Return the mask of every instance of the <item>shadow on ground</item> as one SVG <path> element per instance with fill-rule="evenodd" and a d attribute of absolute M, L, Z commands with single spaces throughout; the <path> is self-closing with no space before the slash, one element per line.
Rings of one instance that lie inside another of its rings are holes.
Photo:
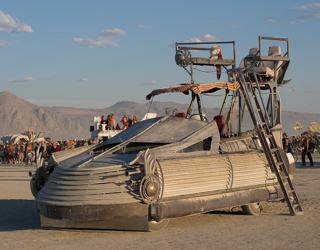
<path fill-rule="evenodd" d="M 0 231 L 12 231 L 19 230 L 40 229 L 40 217 L 37 211 L 36 206 L 36 202 L 33 200 L 22 200 L 0 200 Z"/>
<path fill-rule="evenodd" d="M 306 155 L 305 162 L 305 166 L 302 165 L 301 159 L 295 163 L 295 167 L 299 169 L 316 169 L 320 168 L 319 155 L 320 157 L 320 155 L 316 154 L 312 154 L 313 162 L 314 162 L 314 166 L 310 166 L 310 162 L 307 156 Z"/>

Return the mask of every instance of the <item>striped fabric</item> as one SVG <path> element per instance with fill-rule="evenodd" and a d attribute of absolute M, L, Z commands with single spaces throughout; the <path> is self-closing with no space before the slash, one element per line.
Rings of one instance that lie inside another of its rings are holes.
<path fill-rule="evenodd" d="M 238 90 L 240 86 L 239 82 L 235 81 L 236 82 L 222 82 L 208 83 L 196 84 L 184 83 L 163 88 L 154 90 L 149 94 L 146 97 L 147 100 L 150 100 L 153 96 L 165 93 L 170 93 L 179 92 L 183 93 L 187 95 L 191 91 L 196 94 L 207 93 L 212 93 L 220 89 L 228 89 L 232 91 L 234 91 Z"/>

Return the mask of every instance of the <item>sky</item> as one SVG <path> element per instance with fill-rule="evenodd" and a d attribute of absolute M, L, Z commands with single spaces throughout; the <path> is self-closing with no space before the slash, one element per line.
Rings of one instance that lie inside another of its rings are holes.
<path fill-rule="evenodd" d="M 184 69 L 175 64 L 175 42 L 202 42 L 236 41 L 236 49 L 237 65 L 248 53 L 250 48 L 259 47 L 258 36 L 289 38 L 289 49 L 291 62 L 285 79 L 292 79 L 291 83 L 279 88 L 283 110 L 319 114 L 320 101 L 318 97 L 320 93 L 319 71 L 320 45 L 320 2 L 291 0 L 287 1 L 232 1 L 199 0 L 195 1 L 164 0 L 160 1 L 140 0 L 99 1 L 67 0 L 44 1 L 40 0 L 2 0 L 0 8 L 0 92 L 8 91 L 37 105 L 85 108 L 106 108 L 120 101 L 129 101 L 147 103 L 145 96 L 155 89 L 190 81 L 190 77 Z M 172 101 L 180 103 L 189 103 L 190 97 L 182 94 L 157 95 L 153 101 Z M 214 74 L 197 73 L 195 82 L 200 83 L 217 81 Z M 203 104 L 212 108 L 221 106 L 219 98 L 212 97 Z M 221 46 L 223 58 L 228 59 L 233 47 Z M 220 80 L 226 80 L 225 73 Z M 274 45 L 286 45 L 282 43 Z"/>

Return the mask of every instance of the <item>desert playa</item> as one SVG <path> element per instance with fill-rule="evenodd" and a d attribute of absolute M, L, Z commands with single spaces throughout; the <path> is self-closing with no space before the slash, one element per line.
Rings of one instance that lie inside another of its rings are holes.
<path fill-rule="evenodd" d="M 313 155 L 315 167 L 301 167 L 301 162 L 296 163 L 296 171 L 293 181 L 304 212 L 302 216 L 290 216 L 286 203 L 277 201 L 265 203 L 262 213 L 258 216 L 251 216 L 245 215 L 237 208 L 180 218 L 172 219 L 164 230 L 157 232 L 142 232 L 99 230 L 81 230 L 41 228 L 39 215 L 36 209 L 34 200 L 30 191 L 28 171 L 34 171 L 36 165 L 10 165 L 4 164 L 0 165 L 0 229 L 1 249 L 130 249 L 134 248 L 141 249 L 280 249 L 318 249 L 320 242 L 320 229 L 319 225 L 320 217 L 320 155 Z"/>

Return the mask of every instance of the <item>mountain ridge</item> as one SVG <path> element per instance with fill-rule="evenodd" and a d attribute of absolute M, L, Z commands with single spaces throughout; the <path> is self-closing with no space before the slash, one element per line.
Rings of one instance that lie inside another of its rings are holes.
<path fill-rule="evenodd" d="M 22 99 L 7 91 L 0 92 L 0 119 L 1 123 L 0 130 L 0 138 L 6 135 L 24 132 L 30 127 L 35 131 L 43 131 L 45 135 L 50 137 L 56 140 L 61 139 L 70 139 L 75 138 L 82 139 L 86 139 L 90 138 L 90 133 L 89 129 L 94 116 L 107 115 L 114 111 L 116 123 L 120 123 L 121 118 L 125 115 L 131 116 L 135 115 L 140 119 L 148 112 L 155 113 L 159 116 L 165 115 L 166 108 L 175 109 L 185 113 L 189 105 L 172 102 L 149 102 L 144 104 L 130 101 L 120 101 L 107 108 L 99 109 L 85 109 L 70 107 L 41 107 Z M 283 131 L 291 135 L 296 135 L 297 133 L 293 128 L 297 119 L 302 124 L 303 128 L 299 133 L 303 132 L 313 119 L 314 114 L 309 114 L 290 111 L 282 111 L 282 119 Z M 220 108 L 205 108 L 207 117 L 212 118 L 219 113 Z M 247 129 L 252 126 L 249 116 L 244 116 L 244 128 Z M 319 113 L 314 115 L 320 117 Z"/>
<path fill-rule="evenodd" d="M 17 134 L 26 131 L 30 127 L 32 127 L 34 131 L 40 132 L 44 132 L 46 136 L 53 137 L 51 138 L 57 137 L 61 138 L 70 135 L 71 137 L 75 136 L 84 131 L 84 128 L 78 123 L 70 119 L 65 117 L 59 113 L 51 111 L 50 108 L 42 107 L 38 106 L 20 98 L 7 91 L 0 92 L 0 121 L 1 119 L 0 133 L 1 137 L 10 134 Z"/>

